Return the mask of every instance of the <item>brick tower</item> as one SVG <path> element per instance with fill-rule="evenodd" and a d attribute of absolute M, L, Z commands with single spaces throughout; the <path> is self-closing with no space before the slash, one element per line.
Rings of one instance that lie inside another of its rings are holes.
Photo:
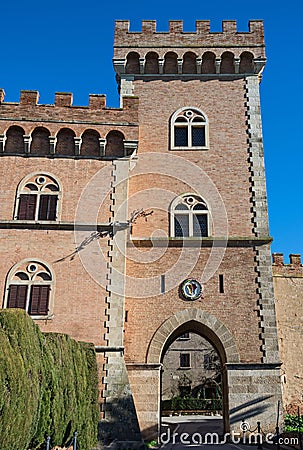
<path fill-rule="evenodd" d="M 197 21 L 195 32 L 183 32 L 182 21 L 170 21 L 168 32 L 157 32 L 155 21 L 142 21 L 142 32 L 129 32 L 129 21 L 117 21 L 115 32 L 114 65 L 118 78 L 121 100 L 126 96 L 138 97 L 139 144 L 136 165 L 129 175 L 129 211 L 139 208 L 153 212 L 146 221 L 133 225 L 128 243 L 125 285 L 125 361 L 140 427 L 144 436 L 153 436 L 159 429 L 161 362 L 167 348 L 182 332 L 196 332 L 211 342 L 219 353 L 222 365 L 224 392 L 224 430 L 238 430 L 242 419 L 248 419 L 254 427 L 259 419 L 263 428 L 274 429 L 276 405 L 281 396 L 279 373 L 280 364 L 277 336 L 272 278 L 262 137 L 259 91 L 259 84 L 266 59 L 262 21 L 249 21 L 249 32 L 238 32 L 234 21 L 224 21 L 222 32 L 211 33 L 209 21 Z"/>

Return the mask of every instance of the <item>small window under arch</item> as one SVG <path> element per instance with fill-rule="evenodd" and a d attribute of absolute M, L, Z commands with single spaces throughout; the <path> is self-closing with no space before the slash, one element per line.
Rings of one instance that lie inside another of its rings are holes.
<path fill-rule="evenodd" d="M 75 154 L 75 140 L 74 142 L 75 135 L 74 131 L 68 128 L 64 128 L 59 131 L 57 135 L 56 152 L 57 155 L 74 156 Z"/>
<path fill-rule="evenodd" d="M 235 73 L 234 60 L 234 54 L 230 52 L 226 51 L 228 52 L 224 52 L 221 57 L 221 62 L 220 73 L 223 74 L 233 74 Z"/>
<path fill-rule="evenodd" d="M 155 52 L 148 52 L 146 55 L 145 64 L 145 68 L 144 70 L 145 74 L 158 74 L 159 72 L 159 62 L 158 64 L 159 55 Z"/>
<path fill-rule="evenodd" d="M 106 139 L 105 156 L 108 157 L 123 157 L 124 155 L 124 137 L 123 133 L 117 130 L 112 130 L 107 134 Z"/>
<path fill-rule="evenodd" d="M 24 139 L 23 135 L 24 137 L 25 132 L 24 132 L 23 128 L 22 128 L 18 126 L 12 126 L 6 131 L 5 153 L 9 153 L 22 154 L 25 152 Z"/>
<path fill-rule="evenodd" d="M 215 63 L 216 57 L 214 53 L 210 52 L 205 52 L 202 57 L 202 74 L 215 74 L 216 72 L 216 68 Z"/>
<path fill-rule="evenodd" d="M 170 212 L 171 220 L 171 237 L 209 237 L 209 210 L 205 201 L 199 196 L 195 194 L 187 194 L 177 197 L 172 203 Z"/>
<path fill-rule="evenodd" d="M 126 74 L 139 74 L 140 72 L 139 54 L 135 52 L 130 52 L 127 56 L 126 69 L 125 67 Z"/>
<path fill-rule="evenodd" d="M 99 143 L 100 136 L 98 132 L 94 130 L 89 129 L 84 131 L 82 135 L 81 152 L 81 156 L 93 156 L 97 157 L 100 156 L 100 141 Z"/>
<path fill-rule="evenodd" d="M 32 139 L 30 147 L 30 153 L 33 154 L 42 155 L 46 155 L 50 154 L 50 142 L 49 138 L 50 134 L 49 130 L 43 127 L 38 127 L 36 128 L 35 128 L 31 135 Z"/>
<path fill-rule="evenodd" d="M 59 213 L 58 205 L 61 198 L 61 192 L 59 184 L 52 176 L 42 173 L 40 174 L 31 175 L 21 182 L 18 188 L 16 202 L 14 218 L 18 220 L 54 221 L 58 219 Z"/>
<path fill-rule="evenodd" d="M 173 52 L 169 52 L 165 54 L 164 61 L 164 74 L 176 74 L 178 73 L 178 69 L 177 54 Z"/>
<path fill-rule="evenodd" d="M 183 63 L 182 72 L 185 74 L 195 74 L 197 73 L 196 54 L 192 52 L 188 52 L 184 54 L 183 59 Z"/>
<path fill-rule="evenodd" d="M 249 52 L 243 52 L 240 56 L 240 63 L 239 72 L 242 73 L 254 73 L 254 65 L 253 54 Z"/>
<path fill-rule="evenodd" d="M 183 108 L 173 114 L 171 121 L 171 149 L 194 149 L 192 150 L 201 149 L 208 149 L 208 123 L 204 114 L 196 108 Z"/>
<path fill-rule="evenodd" d="M 46 264 L 36 260 L 25 260 L 12 268 L 8 274 L 5 291 L 3 308 L 13 308 L 24 309 L 27 313 L 35 318 L 45 318 L 50 315 L 52 305 L 53 279 L 53 275 L 51 270 Z"/>

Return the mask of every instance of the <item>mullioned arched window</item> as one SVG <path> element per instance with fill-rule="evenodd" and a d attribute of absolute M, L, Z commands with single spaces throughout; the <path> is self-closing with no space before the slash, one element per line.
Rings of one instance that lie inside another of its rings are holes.
<path fill-rule="evenodd" d="M 171 237 L 209 237 L 209 210 L 205 201 L 199 196 L 195 194 L 185 194 L 177 197 L 172 203 L 170 211 L 171 227 Z"/>
<path fill-rule="evenodd" d="M 46 174 L 40 173 L 38 174 L 33 174 L 22 180 L 18 187 L 16 199 L 14 219 L 20 220 L 51 221 L 58 220 L 60 212 L 59 207 L 62 192 L 58 181 L 53 176 Z"/>
<path fill-rule="evenodd" d="M 3 308 L 15 308 L 24 309 L 27 313 L 35 318 L 45 318 L 50 315 L 53 303 L 53 292 L 54 278 L 51 270 L 47 264 L 35 259 L 26 259 L 13 267 L 8 274 L 5 291 Z"/>
<path fill-rule="evenodd" d="M 185 107 L 175 112 L 171 119 L 171 149 L 181 150 L 184 149 L 191 149 L 195 150 L 200 149 L 208 149 L 208 122 L 206 117 L 199 109 L 192 107 Z"/>

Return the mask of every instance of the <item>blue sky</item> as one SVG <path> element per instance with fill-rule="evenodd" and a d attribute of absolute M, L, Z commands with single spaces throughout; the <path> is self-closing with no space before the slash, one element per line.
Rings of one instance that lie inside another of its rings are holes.
<path fill-rule="evenodd" d="M 264 19 L 268 59 L 261 86 L 261 96 L 271 235 L 275 238 L 271 250 L 283 252 L 287 263 L 289 253 L 303 253 L 302 223 L 303 219 L 302 196 L 302 177 L 303 157 L 301 137 L 302 131 L 302 89 L 301 80 L 303 71 L 302 44 L 302 4 L 297 0 L 290 0 L 286 2 L 270 0 L 257 0 L 245 2 L 239 0 L 203 2 L 199 0 L 184 1 L 176 0 L 155 0 L 147 2 L 136 0 L 105 2 L 94 0 L 83 2 L 67 0 L 40 1 L 34 0 L 23 1 L 17 0 L 1 4 L 1 64 L 0 86 L 6 90 L 6 101 L 19 101 L 20 89 L 32 89 L 40 91 L 40 103 L 54 103 L 54 92 L 66 91 L 74 93 L 74 104 L 87 106 L 89 93 L 107 94 L 107 106 L 118 106 L 118 96 L 112 62 L 114 19 L 127 19 L 131 21 L 131 31 L 141 31 L 141 20 L 157 19 L 157 30 L 168 31 L 168 20 L 183 19 L 185 31 L 194 31 L 196 19 L 211 20 L 211 31 L 221 31 L 221 20 L 238 20 L 238 31 L 248 31 L 248 20 Z"/>

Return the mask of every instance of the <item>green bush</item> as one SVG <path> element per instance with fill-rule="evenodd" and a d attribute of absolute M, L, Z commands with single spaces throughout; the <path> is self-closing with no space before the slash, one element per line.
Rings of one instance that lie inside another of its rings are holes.
<path fill-rule="evenodd" d="M 169 400 L 164 400 L 162 403 L 162 409 L 165 410 L 177 411 L 180 410 L 218 410 L 222 409 L 222 399 L 202 399 L 192 398 L 174 397 Z"/>
<path fill-rule="evenodd" d="M 0 372 L 2 377 L 5 377 L 5 384 L 6 400 L 1 409 L 0 434 L 0 446 L 1 450 L 9 450 L 13 448 L 23 450 L 29 447 L 32 436 L 37 432 L 37 423 L 40 415 L 42 384 L 43 364 L 41 360 L 41 347 L 43 338 L 37 327 L 31 319 L 21 310 L 2 310 L 0 314 L 1 346 Z"/>
<path fill-rule="evenodd" d="M 297 431 L 303 432 L 303 418 L 301 415 L 300 417 L 297 415 L 286 414 L 284 418 L 285 430 L 287 432 L 299 432 Z"/>
<path fill-rule="evenodd" d="M 42 334 L 38 327 L 24 311 L 11 309 L 0 311 L 0 343 L 2 350 L 0 357 L 0 450 L 15 450 L 38 449 L 44 443 L 47 436 L 51 436 L 52 445 L 63 445 L 71 440 L 74 431 L 78 431 L 78 440 L 82 450 L 89 450 L 96 444 L 99 409 L 98 405 L 97 366 L 94 345 L 76 342 L 66 335 L 51 333 Z"/>

